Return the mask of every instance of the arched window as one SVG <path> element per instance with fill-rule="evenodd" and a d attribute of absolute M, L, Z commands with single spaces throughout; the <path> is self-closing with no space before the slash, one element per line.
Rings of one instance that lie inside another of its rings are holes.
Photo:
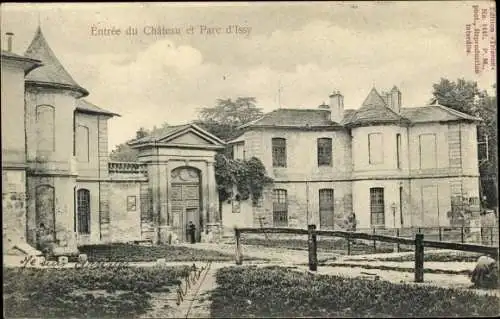
<path fill-rule="evenodd" d="M 76 135 L 76 141 L 77 141 L 75 146 L 76 150 L 76 156 L 78 161 L 81 162 L 89 162 L 89 131 L 88 127 L 80 125 L 77 126 Z"/>
<path fill-rule="evenodd" d="M 36 220 L 36 227 L 40 227 L 42 223 L 46 229 L 53 232 L 55 229 L 55 190 L 53 186 L 47 185 L 38 185 L 35 190 L 35 198 Z"/>
<path fill-rule="evenodd" d="M 36 108 L 36 118 L 37 136 L 37 140 L 38 150 L 45 151 L 55 151 L 55 110 L 53 106 L 49 105 L 38 105 Z"/>
<path fill-rule="evenodd" d="M 83 234 L 90 234 L 90 194 L 89 190 L 85 189 L 79 189 L 77 192 L 77 207 L 78 229 L 78 233 Z"/>

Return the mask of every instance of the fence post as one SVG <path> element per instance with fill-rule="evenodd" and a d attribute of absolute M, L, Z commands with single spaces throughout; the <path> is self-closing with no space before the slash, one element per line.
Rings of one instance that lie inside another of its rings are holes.
<path fill-rule="evenodd" d="M 461 229 L 461 243 L 464 243 L 464 226 L 462 226 Z"/>
<path fill-rule="evenodd" d="M 439 235 L 439 241 L 442 241 L 442 228 L 440 227 L 438 227 Z"/>
<path fill-rule="evenodd" d="M 347 239 L 347 255 L 350 256 L 351 254 L 351 243 L 350 234 L 348 234 Z"/>
<path fill-rule="evenodd" d="M 236 244 L 235 259 L 236 265 L 241 265 L 243 260 L 242 251 L 241 253 L 240 235 L 240 231 L 239 229 L 235 227 L 234 232 L 235 230 Z"/>
<path fill-rule="evenodd" d="M 492 247 L 494 243 L 493 238 L 493 227 L 490 227 L 490 243 Z"/>
<path fill-rule="evenodd" d="M 423 282 L 424 270 L 423 266 L 424 262 L 424 246 L 423 241 L 424 235 L 422 234 L 416 234 L 415 239 L 415 282 Z"/>
<path fill-rule="evenodd" d="M 396 252 L 398 252 L 399 254 L 400 250 L 400 244 L 399 241 L 396 245 Z M 398 237 L 400 237 L 400 233 L 399 228 L 396 228 L 396 237 L 400 238 Z"/>
<path fill-rule="evenodd" d="M 373 245 L 374 253 L 376 253 L 376 240 L 374 239 L 373 241 Z M 373 235 L 377 234 L 376 233 L 376 228 L 373 228 Z"/>
<path fill-rule="evenodd" d="M 313 225 L 308 225 L 308 241 L 309 263 L 309 270 L 314 271 L 318 270 L 317 269 L 317 252 L 316 231 L 316 225 L 312 224 Z"/>

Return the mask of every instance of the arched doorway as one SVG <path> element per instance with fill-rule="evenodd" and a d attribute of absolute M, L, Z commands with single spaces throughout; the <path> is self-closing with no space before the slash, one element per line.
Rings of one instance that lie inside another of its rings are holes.
<path fill-rule="evenodd" d="M 199 241 L 201 232 L 202 222 L 201 209 L 202 205 L 201 200 L 201 175 L 198 169 L 191 167 L 179 167 L 171 171 L 171 190 L 170 194 L 172 223 L 174 228 L 180 241 L 189 241 L 187 230 L 188 221 L 192 221 L 196 227 L 196 240 Z"/>

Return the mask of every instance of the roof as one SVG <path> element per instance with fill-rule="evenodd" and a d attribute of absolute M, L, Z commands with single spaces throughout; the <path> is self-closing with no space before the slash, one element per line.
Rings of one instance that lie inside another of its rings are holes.
<path fill-rule="evenodd" d="M 264 115 L 260 118 L 240 126 L 239 128 L 258 127 L 276 128 L 277 127 L 288 128 L 292 127 L 299 128 L 305 127 L 309 128 L 318 127 L 331 127 L 339 125 L 350 127 L 389 124 L 408 125 L 415 123 L 456 121 L 481 121 L 481 119 L 438 104 L 437 102 L 423 107 L 400 108 L 400 113 L 397 113 L 387 106 L 385 101 L 373 87 L 359 109 L 345 109 L 343 119 L 339 124 L 330 120 L 330 110 L 321 108 L 317 109 L 278 109 Z M 228 143 L 236 143 L 244 138 L 239 137 Z M 393 87 L 392 91 L 398 90 L 398 87 Z"/>
<path fill-rule="evenodd" d="M 184 124 L 182 125 L 175 125 L 162 128 L 159 129 L 155 131 L 150 135 L 137 139 L 135 139 L 129 142 L 130 143 L 137 144 L 149 142 L 153 142 L 158 140 L 165 136 L 167 136 L 174 132 L 183 130 L 184 129 L 189 127 L 189 124 Z"/>
<path fill-rule="evenodd" d="M 214 135 L 201 128 L 195 124 L 191 123 L 185 124 L 165 127 L 154 132 L 152 134 L 139 139 L 135 139 L 128 142 L 129 145 L 133 145 L 144 144 L 152 142 L 157 142 L 171 138 L 174 138 L 179 135 L 190 130 L 195 132 L 199 135 L 205 136 L 205 138 L 211 140 L 214 144 L 225 145 L 226 143 Z"/>
<path fill-rule="evenodd" d="M 350 127 L 357 126 L 362 126 L 380 124 L 409 124 L 410 120 L 403 116 L 395 112 L 387 106 L 384 100 L 373 87 L 363 103 L 361 108 L 353 111 L 347 120 L 345 115 L 343 124 Z"/>
<path fill-rule="evenodd" d="M 1 56 L 2 60 L 6 60 L 17 61 L 22 63 L 25 65 L 24 68 L 25 74 L 29 73 L 31 71 L 36 68 L 41 66 L 42 64 L 40 60 L 34 59 L 17 54 L 10 51 L 1 50 Z"/>
<path fill-rule="evenodd" d="M 61 64 L 45 39 L 39 26 L 31 43 L 25 53 L 25 56 L 34 59 L 42 61 L 43 66 L 33 71 L 26 77 L 26 81 L 42 85 L 54 86 L 56 87 L 70 89 L 79 93 L 81 97 L 89 94 L 87 90 L 80 86 L 76 82 Z"/>
<path fill-rule="evenodd" d="M 245 134 L 244 133 L 235 138 L 227 142 L 228 144 L 232 144 L 243 143 L 245 142 L 245 138 L 244 136 Z"/>
<path fill-rule="evenodd" d="M 108 111 L 101 108 L 91 103 L 84 99 L 78 99 L 76 103 L 76 110 L 83 113 L 100 114 L 114 116 L 120 116 L 119 114 Z"/>
<path fill-rule="evenodd" d="M 278 109 L 266 114 L 260 118 L 240 126 L 240 128 L 250 127 L 329 127 L 337 125 L 339 124 L 330 120 L 330 110 L 320 109 Z"/>
<path fill-rule="evenodd" d="M 401 108 L 402 115 L 409 119 L 413 123 L 441 122 L 464 120 L 475 121 L 482 121 L 480 118 L 472 116 L 438 104 L 436 104 L 423 107 Z"/>

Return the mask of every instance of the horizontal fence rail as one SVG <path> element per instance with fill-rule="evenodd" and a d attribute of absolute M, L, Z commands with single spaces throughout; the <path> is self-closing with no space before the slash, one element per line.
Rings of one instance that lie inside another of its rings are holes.
<path fill-rule="evenodd" d="M 377 234 L 375 233 L 375 229 L 370 233 L 354 231 L 316 230 L 316 225 L 308 225 L 308 229 L 277 227 L 243 228 L 234 228 L 236 243 L 236 264 L 241 265 L 243 261 L 243 255 L 241 249 L 241 242 L 240 237 L 242 233 L 253 234 L 283 234 L 308 235 L 309 267 L 311 271 L 317 271 L 317 236 L 325 236 L 346 238 L 348 245 L 348 252 L 350 249 L 350 241 L 355 239 L 364 240 L 369 240 L 374 242 L 374 246 L 377 241 L 397 244 L 399 249 L 399 245 L 405 245 L 414 246 L 415 250 L 415 282 L 423 282 L 424 247 L 444 249 L 478 253 L 489 255 L 498 260 L 499 247 L 468 243 L 460 242 L 461 243 L 453 242 L 429 240 L 424 240 L 424 235 L 420 230 L 415 234 L 415 238 Z M 399 236 L 399 230 L 395 233 Z"/>

